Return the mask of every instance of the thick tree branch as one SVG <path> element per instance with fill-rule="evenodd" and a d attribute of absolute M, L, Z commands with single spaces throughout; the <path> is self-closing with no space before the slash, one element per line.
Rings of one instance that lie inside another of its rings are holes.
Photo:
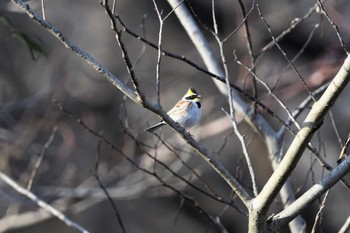
<path fill-rule="evenodd" d="M 271 221 L 271 227 L 270 229 L 274 232 L 278 231 L 284 225 L 289 222 L 295 217 L 301 213 L 304 209 L 309 207 L 313 202 L 319 198 L 341 179 L 350 171 L 350 155 L 340 164 L 334 169 L 323 179 L 319 183 L 314 185 L 306 192 L 294 202 L 287 208 L 282 211 L 278 214 L 272 217 Z"/>
<path fill-rule="evenodd" d="M 292 172 L 316 130 L 322 125 L 324 117 L 348 83 L 350 79 L 350 56 L 348 56 L 337 74 L 319 100 L 314 103 L 300 130 L 293 140 L 283 159 L 254 202 L 256 207 L 259 207 L 263 212 L 267 212 L 270 205 L 285 182 Z"/>

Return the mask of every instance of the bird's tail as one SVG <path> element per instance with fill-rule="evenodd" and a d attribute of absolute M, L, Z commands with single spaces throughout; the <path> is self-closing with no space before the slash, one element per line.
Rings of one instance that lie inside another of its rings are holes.
<path fill-rule="evenodd" d="M 145 129 L 144 131 L 151 133 L 160 127 L 166 124 L 163 122 L 161 122 L 157 124 Z"/>

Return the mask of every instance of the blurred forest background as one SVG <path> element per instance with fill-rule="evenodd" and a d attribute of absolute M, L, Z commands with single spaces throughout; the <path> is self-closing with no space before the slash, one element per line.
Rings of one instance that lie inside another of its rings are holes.
<path fill-rule="evenodd" d="M 216 226 L 197 208 L 196 203 L 211 216 L 218 217 L 229 232 L 247 232 L 247 220 L 243 206 L 235 197 L 232 206 L 211 198 L 189 185 L 193 184 L 228 201 L 234 195 L 220 176 L 167 126 L 157 133 L 159 137 L 143 132 L 144 128 L 159 121 L 159 117 L 129 100 L 109 82 L 50 34 L 31 20 L 22 10 L 8 0 L 1 0 L 0 8 L 0 170 L 92 232 L 122 232 L 111 204 L 96 179 L 96 174 L 115 202 L 127 232 L 219 232 Z M 323 15 L 313 8 L 317 0 L 281 0 L 277 1 L 258 1 L 261 12 L 276 37 L 290 28 L 278 43 L 295 65 L 312 92 L 332 79 L 346 56 L 334 28 Z M 210 150 L 217 152 L 218 159 L 247 186 L 251 186 L 246 166 L 242 158 L 242 150 L 230 122 L 222 108 L 228 110 L 227 99 L 220 94 L 208 75 L 180 60 L 163 55 L 161 63 L 161 77 L 160 94 L 162 107 L 168 111 L 184 94 L 189 87 L 194 87 L 203 97 L 203 115 L 199 126 L 190 130 L 194 137 Z M 88 53 L 129 86 L 130 80 L 107 15 L 98 0 L 45 0 L 46 19 L 73 43 Z M 247 19 L 255 55 L 261 53 L 255 64 L 255 72 L 292 111 L 309 95 L 304 86 L 279 49 L 271 44 L 272 37 L 255 8 Z M 76 232 L 7 186 L 0 184 L 0 232 L 44 232 Z M 327 161 L 335 166 L 342 142 L 349 134 L 350 94 L 348 87 L 332 109 L 313 141 Z M 118 0 L 116 6 L 116 11 L 127 28 L 153 43 L 158 44 L 159 21 L 152 1 Z M 157 50 L 124 31 L 122 36 L 141 88 L 149 99 L 155 100 Z M 250 67 L 251 63 L 243 26 L 225 40 L 224 48 L 231 81 L 248 93 L 253 94 L 253 83 L 248 71 L 237 63 L 236 59 Z M 200 56 L 174 14 L 170 14 L 163 24 L 162 49 L 187 58 L 203 68 Z M 336 232 L 350 215 L 349 191 L 338 183 L 329 195 L 317 232 Z M 247 140 L 249 151 L 260 189 L 272 173 L 263 140 L 249 125 L 243 123 L 239 126 Z M 216 0 L 215 9 L 220 38 L 225 38 L 242 23 L 242 13 L 238 1 Z M 305 152 L 291 179 L 297 196 L 325 173 L 309 152 Z M 324 2 L 325 9 L 338 28 L 345 45 L 349 45 L 350 26 L 350 2 L 346 0 L 330 0 Z M 212 0 L 187 0 L 220 61 L 218 43 L 209 31 L 213 29 Z M 284 120 L 288 116 L 262 85 L 258 85 L 259 99 Z M 320 200 L 303 213 L 309 232 L 320 205 Z M 164 16 L 172 10 L 166 1 L 156 1 Z M 104 136 L 110 143 L 104 142 L 80 124 L 81 119 L 89 129 Z M 28 3 L 41 16 L 40 0 L 33 0 Z M 165 163 L 176 175 L 154 161 L 150 155 Z M 267 118 L 276 129 L 282 126 L 266 113 Z M 248 12 L 254 2 L 245 0 L 243 4 Z M 287 146 L 293 137 L 287 133 L 283 143 Z M 196 201 L 191 202 L 178 193 L 180 192 Z M 281 209 L 281 202 L 275 202 L 274 209 Z M 150 171 L 153 175 L 141 171 L 138 166 Z M 305 116 L 304 112 L 297 120 L 302 122 Z M 158 180 L 155 174 L 161 177 L 162 182 Z M 290 232 L 286 227 L 283 232 Z"/>

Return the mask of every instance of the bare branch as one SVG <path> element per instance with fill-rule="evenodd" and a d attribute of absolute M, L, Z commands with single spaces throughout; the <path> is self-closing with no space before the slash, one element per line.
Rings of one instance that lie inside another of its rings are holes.
<path fill-rule="evenodd" d="M 161 53 L 162 47 L 162 40 L 163 26 L 164 22 L 161 15 L 161 12 L 160 12 L 156 3 L 155 0 L 153 0 L 153 3 L 155 7 L 157 14 L 159 22 L 159 26 L 158 41 L 158 52 L 157 56 L 156 75 L 156 88 L 157 104 L 160 105 L 160 65 L 162 57 L 162 51 Z"/>
<path fill-rule="evenodd" d="M 34 167 L 30 177 L 27 185 L 27 189 L 30 190 L 32 186 L 34 178 L 41 163 L 43 159 L 46 152 L 46 151 L 52 142 L 56 134 L 58 128 L 56 127 L 54 127 L 50 136 L 48 140 L 43 147 L 40 154 L 38 159 Z"/>
<path fill-rule="evenodd" d="M 111 8 L 110 8 L 108 4 L 108 0 L 104 0 L 103 2 L 102 0 L 102 6 L 104 7 L 107 14 L 110 19 L 111 23 L 112 30 L 115 32 L 115 37 L 120 48 L 123 60 L 126 66 L 128 72 L 132 81 L 133 85 L 142 104 L 145 100 L 144 94 L 141 92 L 138 81 L 134 72 L 134 70 L 132 66 L 132 62 L 130 60 L 128 55 L 127 50 L 121 38 L 122 35 L 121 30 L 118 29 L 114 15 Z M 133 100 L 137 103 L 138 101 Z"/>
<path fill-rule="evenodd" d="M 313 233 L 317 232 L 317 227 L 320 222 L 321 221 L 323 212 L 327 198 L 329 194 L 329 190 L 330 191 L 329 189 L 325 194 L 325 195 L 322 201 L 320 206 L 319 211 L 318 211 L 316 216 L 314 222 L 311 233 Z"/>
<path fill-rule="evenodd" d="M 276 42 L 278 42 L 282 40 L 286 35 L 293 31 L 296 27 L 302 23 L 307 19 L 314 13 L 317 11 L 318 7 L 318 3 L 317 3 L 312 7 L 308 10 L 308 11 L 303 17 L 294 19 L 293 20 L 290 27 L 289 27 L 277 36 L 276 35 L 275 40 L 273 40 L 266 45 L 261 49 L 257 55 L 257 57 L 259 57 L 272 48 L 276 45 Z M 321 0 L 321 2 L 324 2 L 326 0 Z"/>
<path fill-rule="evenodd" d="M 105 194 L 108 200 L 111 205 L 116 217 L 117 217 L 117 220 L 121 228 L 123 233 L 126 233 L 126 231 L 120 212 L 116 204 L 109 193 L 106 187 L 104 186 L 99 174 L 98 169 L 101 156 L 101 146 L 102 142 L 100 139 L 98 142 L 97 148 L 97 152 L 95 164 L 94 171 L 91 172 L 93 176 L 97 181 L 104 194 Z"/>
<path fill-rule="evenodd" d="M 314 185 L 306 192 L 287 208 L 282 211 L 278 214 L 272 217 L 271 222 L 271 228 L 273 231 L 277 231 L 284 225 L 290 221 L 296 216 L 301 213 L 301 211 L 305 209 L 322 195 L 325 193 L 344 176 L 350 171 L 350 157 L 347 157 L 339 166 L 334 169 L 317 184 Z"/>
<path fill-rule="evenodd" d="M 309 88 L 304 79 L 294 64 L 289 58 L 285 52 L 281 47 L 277 41 L 275 36 L 273 34 L 270 26 L 267 22 L 260 9 L 259 4 L 257 4 L 257 9 L 260 17 L 266 26 L 272 39 L 279 50 L 291 66 L 303 84 L 305 88 L 309 94 L 313 99 L 314 103 L 316 101 L 314 97 L 313 98 L 312 93 Z"/>
<path fill-rule="evenodd" d="M 304 151 L 316 130 L 322 125 L 324 117 L 348 83 L 350 79 L 350 56 L 348 56 L 337 74 L 321 97 L 313 106 L 307 117 L 305 119 L 301 129 L 295 137 L 280 164 L 268 181 L 257 198 L 260 208 L 267 211 L 269 205 L 273 200 L 284 183 L 294 169 Z"/>
<path fill-rule="evenodd" d="M 223 46 L 224 46 L 223 42 L 221 41 L 219 37 L 218 26 L 216 22 L 215 7 L 215 0 L 212 0 L 212 14 L 214 26 L 214 36 L 219 46 L 221 59 L 224 69 L 225 80 L 227 88 L 228 96 L 228 101 L 230 109 L 229 115 L 226 111 L 227 115 L 230 119 L 235 133 L 240 141 L 243 152 L 249 171 L 252 182 L 253 190 L 254 195 L 257 196 L 258 194 L 258 190 L 257 185 L 256 178 L 252 164 L 250 158 L 248 154 L 247 146 L 246 146 L 244 138 L 239 131 L 237 122 L 235 117 L 235 113 L 233 95 L 233 91 L 231 88 L 229 78 L 229 74 L 225 55 Z"/>
<path fill-rule="evenodd" d="M 318 0 L 317 1 L 319 9 L 320 7 L 322 12 L 323 13 L 334 29 L 336 33 L 342 47 L 347 54 L 349 54 L 349 52 L 341 36 L 338 28 L 336 24 L 332 21 L 324 7 L 323 2 L 324 1 Z"/>

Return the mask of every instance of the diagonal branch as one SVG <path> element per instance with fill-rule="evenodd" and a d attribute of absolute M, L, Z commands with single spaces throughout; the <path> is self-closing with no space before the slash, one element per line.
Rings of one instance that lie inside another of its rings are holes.
<path fill-rule="evenodd" d="M 141 101 L 141 103 L 143 103 L 145 98 L 139 87 L 139 84 L 133 69 L 132 64 L 129 58 L 126 47 L 121 39 L 122 34 L 121 30 L 118 29 L 117 24 L 112 11 L 108 4 L 108 0 L 105 0 L 101 2 L 102 6 L 104 7 L 107 14 L 110 19 L 111 23 L 111 27 L 112 29 L 115 33 L 115 37 L 117 41 L 119 47 L 121 51 L 122 57 L 125 64 L 127 70 L 129 74 L 136 92 L 139 97 Z"/>
<path fill-rule="evenodd" d="M 337 74 L 319 100 L 314 103 L 311 110 L 302 125 L 301 129 L 295 137 L 281 162 L 278 167 L 267 182 L 259 195 L 256 199 L 256 204 L 262 211 L 266 213 L 270 205 L 283 185 L 294 169 L 304 151 L 317 129 L 322 125 L 324 117 L 348 83 L 350 79 L 350 56 L 348 56 Z"/>
<path fill-rule="evenodd" d="M 282 211 L 271 219 L 271 228 L 273 232 L 277 232 L 280 228 L 290 221 L 299 214 L 306 208 L 307 208 L 316 200 L 322 195 L 326 192 L 344 176 L 350 171 L 350 155 L 337 167 L 334 169 L 324 178 L 317 184 L 314 185 L 306 192 L 287 208 Z"/>

